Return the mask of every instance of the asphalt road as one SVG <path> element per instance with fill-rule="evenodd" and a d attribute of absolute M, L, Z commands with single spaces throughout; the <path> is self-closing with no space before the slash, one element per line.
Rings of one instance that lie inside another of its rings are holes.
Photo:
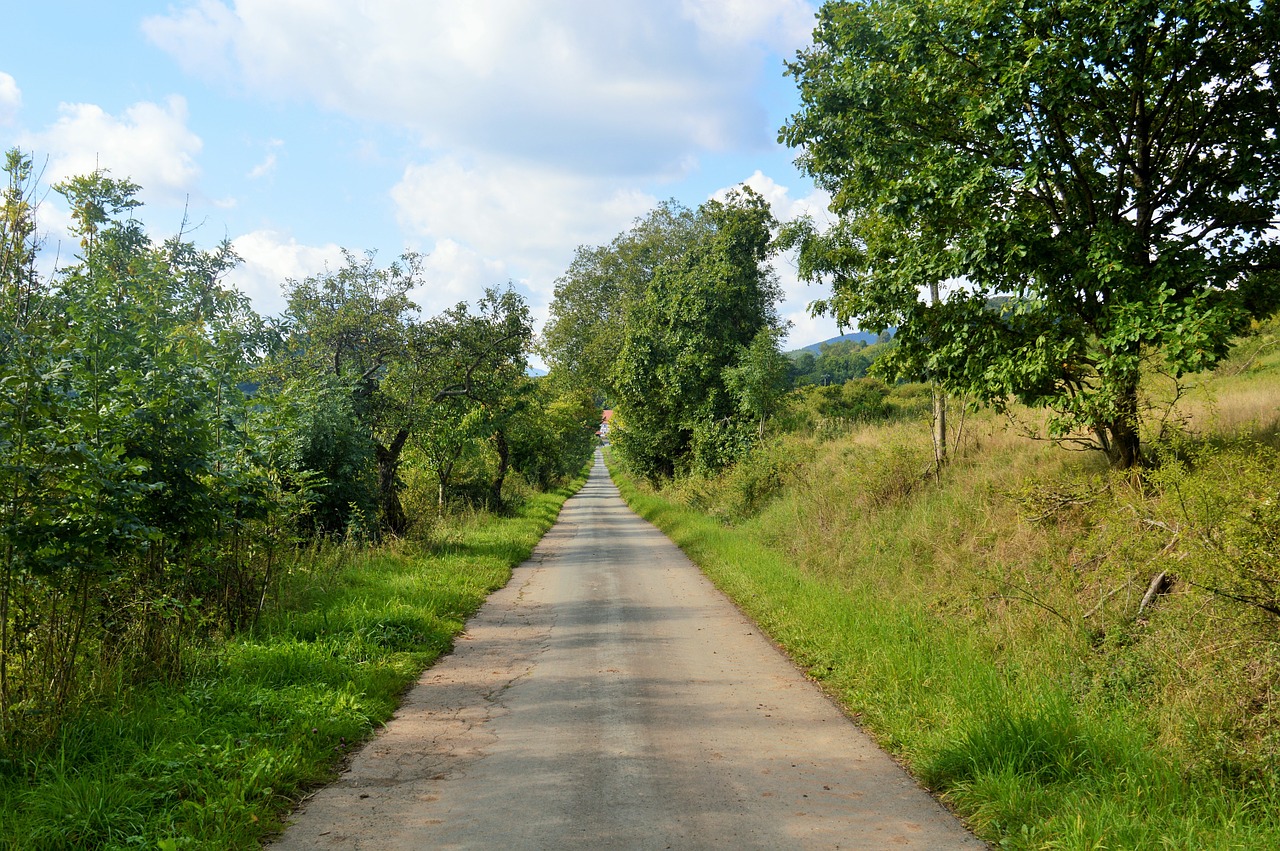
<path fill-rule="evenodd" d="M 531 557 L 468 625 L 454 652 L 425 673 L 389 726 L 356 756 L 342 778 L 306 801 L 276 849 L 618 849 L 983 848 L 952 816 L 881 752 L 730 603 L 664 535 L 625 507 L 598 458 L 590 478 Z"/>

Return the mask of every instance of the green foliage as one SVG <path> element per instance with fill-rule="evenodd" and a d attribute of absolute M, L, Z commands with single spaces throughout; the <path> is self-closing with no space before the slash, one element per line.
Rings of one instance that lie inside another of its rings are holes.
<path fill-rule="evenodd" d="M 613 440 L 632 466 L 648 477 L 670 476 L 696 459 L 698 464 L 716 466 L 733 457 L 739 442 L 738 427 L 730 422 L 739 406 L 726 384 L 726 369 L 736 366 L 760 333 L 778 326 L 774 305 L 779 295 L 777 283 L 766 264 L 774 222 L 766 201 L 746 187 L 723 202 L 711 200 L 698 209 L 698 237 L 679 254 L 656 268 L 649 286 L 628 311 L 622 347 L 615 363 L 612 379 L 614 408 L 619 413 Z M 767 337 L 761 341 L 762 351 L 777 344 Z"/>
<path fill-rule="evenodd" d="M 207 253 L 177 237 L 156 245 L 132 217 L 137 186 L 98 172 L 55 187 L 69 200 L 82 253 L 48 282 L 35 273 L 29 158 L 10 154 L 10 187 L 4 198 L 8 258 L 3 284 L 5 353 L 0 358 L 0 447 L 4 448 L 0 591 L 0 749 L 25 747 L 47 737 L 99 678 L 180 675 L 187 646 L 196 635 L 215 628 L 233 629 L 254 618 L 278 548 L 289 537 L 278 518 L 305 510 L 305 504 L 288 498 L 258 455 L 250 437 L 255 410 L 240 387 L 266 337 L 245 298 L 220 281 L 237 260 L 226 243 Z"/>
<path fill-rule="evenodd" d="M 1223 358 L 1235 333 L 1277 308 L 1277 248 L 1272 224 L 1280 214 L 1280 141 L 1273 132 L 1280 114 L 1280 94 L 1269 80 L 1280 50 L 1280 18 L 1274 5 L 1250 0 L 1127 2 L 1009 0 L 980 4 L 946 0 L 826 2 L 811 46 L 788 68 L 799 84 L 802 108 L 781 131 L 784 141 L 803 150 L 798 162 L 831 196 L 838 223 L 823 235 L 802 222 L 785 239 L 799 246 L 801 276 L 833 281 L 833 296 L 818 306 L 871 329 L 898 328 L 889 365 L 894 376 L 936 381 L 955 392 L 1001 406 L 1009 396 L 1053 411 L 1049 434 L 1062 439 L 1084 429 L 1120 468 L 1140 462 L 1138 391 L 1145 359 L 1152 358 L 1174 376 L 1203 370 Z"/>
<path fill-rule="evenodd" d="M 628 315 L 636 303 L 642 300 L 660 267 L 677 262 L 699 240 L 709 224 L 706 218 L 672 201 L 667 200 L 605 246 L 579 247 L 568 269 L 556 282 L 555 295 L 544 333 L 543 349 L 554 371 L 562 372 L 599 397 L 611 396 L 614 365 L 623 346 Z"/>
<path fill-rule="evenodd" d="M 547 376 L 533 381 L 534 389 L 529 402 L 512 421 L 509 434 L 512 467 L 537 487 L 545 489 L 556 485 L 576 474 L 591 457 L 597 441 L 595 433 L 601 421 L 602 411 L 589 390 L 569 380 L 560 372 L 554 371 Z"/>
<path fill-rule="evenodd" d="M 795 357 L 789 375 L 791 386 L 843 384 L 852 379 L 865 377 L 877 359 L 893 348 L 891 342 L 868 344 L 859 340 L 848 340 L 822 344 L 817 357 L 810 352 L 803 352 Z"/>
<path fill-rule="evenodd" d="M 402 693 L 429 663 L 446 651 L 466 620 L 490 592 L 507 581 L 512 567 L 528 555 L 573 488 L 533 497 L 514 518 L 480 515 L 439 528 L 440 542 L 428 552 L 364 550 L 347 543 L 323 543 L 298 554 L 280 580 L 281 606 L 269 610 L 253 631 L 220 645 L 207 645 L 183 681 L 123 691 L 75 712 L 54 739 L 22 760 L 0 760 L 0 848 L 28 851 L 130 847 L 255 849 L 278 828 L 295 802 L 309 789 L 332 778 L 344 757 L 391 715 Z"/>
<path fill-rule="evenodd" d="M 738 409 L 743 416 L 758 422 L 758 437 L 763 438 L 767 421 L 779 407 L 784 393 L 790 364 L 779 348 L 781 333 L 779 329 L 765 328 L 758 332 L 749 346 L 742 350 L 735 365 L 726 367 L 724 374 L 725 384 L 731 395 L 736 398 Z"/>

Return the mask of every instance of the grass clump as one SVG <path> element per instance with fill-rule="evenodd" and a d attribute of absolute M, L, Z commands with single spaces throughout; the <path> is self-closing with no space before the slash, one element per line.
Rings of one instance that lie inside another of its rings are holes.
<path fill-rule="evenodd" d="M 404 691 L 443 652 L 489 593 L 502 586 L 555 519 L 564 501 L 583 480 L 553 493 L 530 495 L 516 514 L 504 518 L 479 512 L 444 522 L 433 531 L 433 542 L 364 550 L 336 544 L 299 555 L 276 589 L 279 602 L 250 633 L 200 648 L 182 681 L 119 689 L 114 700 L 102 699 L 67 720 L 57 737 L 37 751 L 0 758 L 0 848 L 13 850 L 254 848 L 280 827 L 295 801 L 308 789 L 332 778 L 344 757 L 391 715 Z"/>

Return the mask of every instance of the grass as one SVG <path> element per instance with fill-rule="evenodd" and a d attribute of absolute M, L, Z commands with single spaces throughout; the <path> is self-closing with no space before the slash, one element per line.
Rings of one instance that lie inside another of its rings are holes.
<path fill-rule="evenodd" d="M 488 594 L 502 586 L 555 519 L 562 503 L 581 481 L 566 489 L 530 497 L 514 517 L 473 515 L 436 530 L 432 547 L 405 545 L 353 553 L 341 547 L 300 559 L 279 588 L 280 603 L 253 632 L 204 649 L 183 682 L 119 690 L 115 700 L 87 709 L 68 722 L 55 742 L 21 760 L 0 761 L 0 848 L 18 850 L 254 848 L 282 825 L 294 803 L 309 789 L 334 777 L 344 757 L 391 715 L 405 690 L 442 654 Z"/>
<path fill-rule="evenodd" d="M 1280 517 L 1275 509 L 1280 463 L 1275 452 L 1275 397 L 1257 389 L 1280 385 L 1280 346 L 1274 346 L 1236 373 L 1230 364 L 1195 390 L 1187 406 L 1200 431 L 1182 432 L 1162 470 L 1140 478 L 1111 474 L 1097 458 L 1030 441 L 988 414 L 970 417 L 964 441 L 939 484 L 928 476 L 931 449 L 927 422 L 897 422 L 860 428 L 830 440 L 789 436 L 718 478 L 680 481 L 656 492 L 615 473 L 627 501 L 670 536 L 887 749 L 954 808 L 981 837 L 1001 847 L 1025 849 L 1259 849 L 1280 847 L 1280 651 L 1274 615 L 1205 590 L 1216 585 L 1266 602 Z M 1153 576 L 1163 570 L 1176 579 L 1171 590 L 1140 614 L 1137 608 Z"/>

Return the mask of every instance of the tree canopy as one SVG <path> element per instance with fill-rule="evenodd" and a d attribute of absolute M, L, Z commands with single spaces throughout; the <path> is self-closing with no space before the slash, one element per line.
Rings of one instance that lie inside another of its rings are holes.
<path fill-rule="evenodd" d="M 1159 368 L 1177 376 L 1209 367 L 1225 355 L 1234 336 L 1277 306 L 1280 259 L 1274 228 L 1280 211 L 1280 97 L 1269 78 L 1280 50 L 1280 18 L 1272 2 L 1177 0 L 843 0 L 823 5 L 812 45 L 787 66 L 799 85 L 802 107 L 781 131 L 783 141 L 800 149 L 798 164 L 832 195 L 837 224 L 821 234 L 808 222 L 792 229 L 787 239 L 800 246 L 801 276 L 832 281 L 833 293 L 814 307 L 874 330 L 897 326 L 896 347 L 887 361 L 897 376 L 926 379 L 998 406 L 1011 397 L 1053 410 L 1052 436 L 1089 435 L 1117 467 L 1139 463 L 1140 383 L 1144 368 Z"/>
<path fill-rule="evenodd" d="M 664 476 L 689 463 L 717 468 L 733 455 L 737 428 L 738 399 L 728 386 L 726 371 L 740 363 L 761 331 L 780 327 L 775 307 L 780 291 L 773 271 L 767 264 L 775 222 L 766 200 L 746 187 L 722 201 L 709 200 L 696 211 L 696 226 L 681 252 L 657 266 L 645 291 L 628 308 L 620 349 L 610 377 L 615 407 L 620 413 L 620 427 L 614 430 L 614 441 L 638 471 L 650 476 Z M 767 411 L 752 411 L 748 415 L 755 425 Z M 766 335 L 761 344 L 776 347 L 776 336 Z"/>

